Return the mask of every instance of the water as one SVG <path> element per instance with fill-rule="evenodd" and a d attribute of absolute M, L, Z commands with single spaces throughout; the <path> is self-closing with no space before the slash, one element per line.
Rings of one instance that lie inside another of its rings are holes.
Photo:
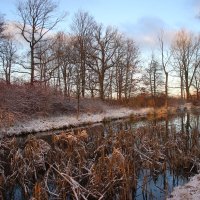
<path fill-rule="evenodd" d="M 174 187 L 187 183 L 190 177 L 197 173 L 200 158 L 199 137 L 199 115 L 187 113 L 183 115 L 160 120 L 156 120 L 133 122 L 128 120 L 111 122 L 94 126 L 82 128 L 87 131 L 87 139 L 80 135 L 80 130 L 74 130 L 75 138 L 71 134 L 52 137 L 52 133 L 44 135 L 37 134 L 36 138 L 26 137 L 19 137 L 15 139 L 2 141 L 0 147 L 0 196 L 7 200 L 23 200 L 30 199 L 33 195 L 35 198 L 52 199 L 75 199 L 75 192 L 81 200 L 81 194 L 88 199 L 99 199 L 103 193 L 103 199 L 134 199 L 138 200 L 157 199 L 165 199 L 172 191 Z M 73 176 L 73 180 L 69 179 Z"/>

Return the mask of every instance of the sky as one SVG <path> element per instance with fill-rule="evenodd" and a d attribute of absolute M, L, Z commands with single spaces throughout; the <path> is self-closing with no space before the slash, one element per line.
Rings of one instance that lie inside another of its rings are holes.
<path fill-rule="evenodd" d="M 59 17 L 62 13 L 67 12 L 67 15 L 64 21 L 58 26 L 56 31 L 60 31 L 69 32 L 74 14 L 80 10 L 88 12 L 99 23 L 101 23 L 105 26 L 113 26 L 129 37 L 135 40 L 136 44 L 139 46 L 142 57 L 143 64 L 148 64 L 151 54 L 158 46 L 157 42 L 158 40 L 158 35 L 162 29 L 165 33 L 166 39 L 166 44 L 170 44 L 170 41 L 178 30 L 183 29 L 193 32 L 197 34 L 200 33 L 200 17 L 198 19 L 198 15 L 200 16 L 200 0 L 55 0 L 58 4 L 57 14 Z M 16 6 L 17 0 L 0 0 L 0 13 L 5 15 L 5 19 L 11 23 L 19 20 L 16 14 Z M 13 25 L 10 29 L 16 31 L 16 30 Z M 173 84 L 175 80 L 169 80 Z"/>
<path fill-rule="evenodd" d="M 174 33 L 182 28 L 187 29 L 196 33 L 200 32 L 200 18 L 197 17 L 200 12 L 200 0 L 56 0 L 58 3 L 58 13 L 67 12 L 68 14 L 65 19 L 56 29 L 68 32 L 69 30 L 70 24 L 75 13 L 79 10 L 86 11 L 95 18 L 96 21 L 105 25 L 106 26 L 110 25 L 119 29 L 119 31 L 124 33 L 128 36 L 133 38 L 140 46 L 142 48 L 146 47 L 153 48 L 155 44 L 155 39 L 162 28 L 166 33 L 167 37 L 172 37 Z M 0 13 L 5 14 L 5 19 L 11 21 L 11 22 L 17 20 L 16 11 L 16 4 L 17 0 L 0 0 Z"/>

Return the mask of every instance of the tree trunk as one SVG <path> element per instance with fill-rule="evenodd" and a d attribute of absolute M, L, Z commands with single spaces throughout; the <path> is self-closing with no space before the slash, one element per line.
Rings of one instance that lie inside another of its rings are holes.
<path fill-rule="evenodd" d="M 184 87 L 183 81 L 183 77 L 181 73 L 180 72 L 180 77 L 181 81 L 180 85 L 181 89 L 181 98 L 183 101 L 183 97 L 184 93 L 183 95 L 184 90 L 183 85 Z"/>
<path fill-rule="evenodd" d="M 104 75 L 99 75 L 99 87 L 100 85 L 99 91 L 99 95 L 101 100 L 104 100 Z"/>
<path fill-rule="evenodd" d="M 62 73 L 63 80 L 64 86 L 64 96 L 66 99 L 67 95 L 67 71 L 66 73 L 67 68 L 65 64 L 64 67 L 63 65 L 61 69 Z"/>
<path fill-rule="evenodd" d="M 165 72 L 166 79 L 165 82 L 165 99 L 166 97 L 165 101 L 165 105 L 168 109 L 168 72 Z"/>
<path fill-rule="evenodd" d="M 34 83 L 34 70 L 35 66 L 34 65 L 34 48 L 32 44 L 31 46 L 31 77 L 30 84 L 33 85 Z"/>
<path fill-rule="evenodd" d="M 82 73 L 81 76 L 82 82 L 81 80 L 82 84 L 81 90 L 82 96 L 83 97 L 85 97 L 85 83 L 86 85 L 85 76 L 85 72 L 86 74 L 85 70 L 86 72 L 85 65 L 85 61 L 83 60 L 81 60 L 81 66 L 82 64 L 81 69 Z M 85 55 L 84 58 L 85 60 Z"/>
<path fill-rule="evenodd" d="M 186 70 L 185 75 L 185 82 L 186 94 L 186 98 L 188 102 L 190 98 L 189 84 L 188 81 L 188 73 Z"/>

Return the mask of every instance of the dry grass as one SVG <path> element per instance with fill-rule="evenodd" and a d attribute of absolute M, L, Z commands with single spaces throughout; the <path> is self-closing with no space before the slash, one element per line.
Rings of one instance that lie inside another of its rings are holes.
<path fill-rule="evenodd" d="M 139 93 L 138 95 L 131 97 L 128 99 L 116 100 L 118 99 L 107 100 L 107 102 L 111 105 L 120 105 L 127 106 L 133 108 L 140 108 L 149 107 L 153 107 L 157 108 L 164 107 L 166 102 L 165 96 L 164 94 L 160 94 L 154 98 L 149 94 L 145 93 Z M 172 106 L 175 107 L 180 105 L 187 102 L 185 101 L 187 100 L 181 100 L 180 98 L 176 98 L 176 97 L 171 96 L 169 97 L 168 98 L 168 106 Z M 154 101 L 155 99 L 155 103 Z"/>
<path fill-rule="evenodd" d="M 21 185 L 27 198 L 38 199 L 46 199 L 50 198 L 59 199 L 65 199 L 70 197 L 73 199 L 107 199 L 118 196 L 119 199 L 130 199 L 130 194 L 136 187 L 138 183 L 138 173 L 143 169 L 149 169 L 153 175 L 154 172 L 165 173 L 168 168 L 175 176 L 179 173 L 180 168 L 189 171 L 197 168 L 200 156 L 199 139 L 199 133 L 197 129 L 192 131 L 190 134 L 186 132 L 177 132 L 176 127 L 167 128 L 162 125 L 152 125 L 133 130 L 129 127 L 124 130 L 118 130 L 110 128 L 106 134 L 99 132 L 96 127 L 94 132 L 88 132 L 84 130 L 76 132 L 63 132 L 58 135 L 53 135 L 50 140 L 38 139 L 31 136 L 24 142 L 15 138 L 11 139 L 5 139 L 0 141 L 0 194 L 4 195 L 4 188 L 12 188 L 17 182 Z M 147 192 L 147 177 L 144 177 L 142 186 L 143 192 Z"/>
<path fill-rule="evenodd" d="M 0 82 L 0 127 L 8 127 L 13 125 L 17 121 L 29 120 L 33 118 L 53 116 L 66 114 L 69 115 L 77 113 L 77 99 L 75 98 L 66 99 L 61 92 L 55 90 L 49 87 L 45 88 L 39 85 L 32 86 L 28 84 L 16 85 L 15 84 L 11 85 L 7 85 L 4 83 Z M 100 113 L 108 109 L 109 105 L 99 99 L 80 98 L 80 113 Z"/>

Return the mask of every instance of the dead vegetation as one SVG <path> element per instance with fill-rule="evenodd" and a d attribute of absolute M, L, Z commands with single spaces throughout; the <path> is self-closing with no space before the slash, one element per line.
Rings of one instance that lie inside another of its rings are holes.
<path fill-rule="evenodd" d="M 0 128 L 3 127 L 7 128 L 13 125 L 16 121 L 20 121 L 29 120 L 33 118 L 41 117 L 56 116 L 66 114 L 66 115 L 77 114 L 77 99 L 72 97 L 70 98 L 65 98 L 60 90 L 59 91 L 47 86 L 43 87 L 40 85 L 35 84 L 34 86 L 25 83 L 21 84 L 14 84 L 8 85 L 0 81 Z M 81 98 L 80 101 L 80 109 L 79 107 L 81 113 L 99 113 L 104 111 L 108 109 L 109 105 L 97 98 L 92 99 L 86 98 Z"/>
<path fill-rule="evenodd" d="M 142 169 L 148 169 L 155 178 L 159 174 L 165 174 L 169 169 L 174 176 L 178 176 L 180 168 L 186 171 L 197 170 L 200 156 L 199 139 L 199 131 L 196 129 L 191 132 L 186 132 L 177 131 L 175 127 L 168 128 L 164 125 L 160 124 L 142 127 L 134 131 L 130 125 L 124 129 L 115 129 L 109 128 L 106 133 L 98 132 L 97 128 L 93 131 L 89 131 L 84 130 L 76 132 L 63 132 L 58 135 L 54 135 L 46 140 L 37 138 L 30 136 L 24 142 L 16 138 L 8 139 L 2 139 L 0 142 L 0 195 L 5 199 L 5 192 L 8 188 L 12 191 L 17 183 L 22 189 L 24 197 L 38 200 L 43 199 L 106 199 L 110 198 L 123 199 L 133 199 L 129 196 L 138 186 L 138 176 Z M 142 191 L 148 193 L 148 177 L 144 176 L 142 186 Z"/>

